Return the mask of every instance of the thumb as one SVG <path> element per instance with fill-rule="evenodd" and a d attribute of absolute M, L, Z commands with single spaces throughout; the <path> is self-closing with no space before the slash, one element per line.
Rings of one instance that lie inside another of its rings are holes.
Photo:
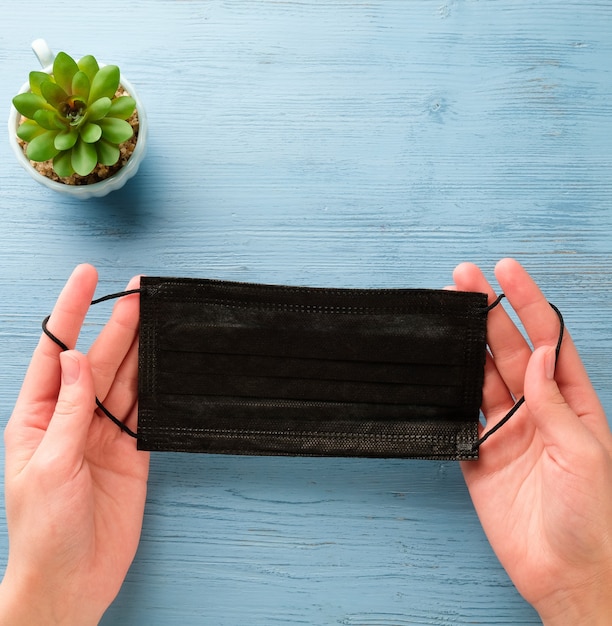
<path fill-rule="evenodd" d="M 95 407 L 95 394 L 92 374 L 87 358 L 82 354 L 73 350 L 60 353 L 61 377 L 61 385 L 54 413 L 50 421 L 40 447 L 47 450 L 56 458 L 61 459 L 67 471 L 80 466 L 84 455 L 87 438 Z"/>
<path fill-rule="evenodd" d="M 536 349 L 531 356 L 526 369 L 524 387 L 525 403 L 531 415 L 533 422 L 539 433 L 545 446 L 552 451 L 567 454 L 570 449 L 578 450 L 589 435 L 588 431 L 571 407 L 567 403 L 554 379 L 556 355 L 554 347 L 544 346 Z"/>

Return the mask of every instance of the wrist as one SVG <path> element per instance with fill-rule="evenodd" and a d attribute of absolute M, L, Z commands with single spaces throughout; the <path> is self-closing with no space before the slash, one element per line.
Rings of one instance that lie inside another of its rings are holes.
<path fill-rule="evenodd" d="M 0 623 L 4 626 L 30 626 L 34 624 L 44 624 L 50 626 L 96 626 L 102 616 L 97 617 L 72 614 L 71 607 L 77 612 L 85 610 L 81 602 L 72 607 L 70 601 L 65 598 L 55 602 L 45 593 L 44 585 L 40 586 L 6 574 L 0 585 Z"/>
<path fill-rule="evenodd" d="M 565 626 L 569 624 L 576 626 L 607 626 L 610 622 L 610 617 L 612 613 L 612 576 L 608 576 L 589 583 L 572 592 L 560 591 L 552 598 L 547 601 L 544 606 L 536 607 L 544 626 Z"/>

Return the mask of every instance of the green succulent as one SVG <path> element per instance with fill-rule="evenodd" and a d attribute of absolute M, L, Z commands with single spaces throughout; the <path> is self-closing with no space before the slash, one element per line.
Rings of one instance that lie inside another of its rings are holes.
<path fill-rule="evenodd" d="M 100 66 L 94 57 L 90 55 L 84 57 L 77 62 L 66 53 L 61 52 L 55 57 L 52 74 L 34 70 L 29 75 L 30 91 L 16 96 L 13 103 L 18 112 L 26 119 L 20 124 L 16 135 L 26 143 L 26 155 L 30 160 L 40 162 L 52 159 L 54 172 L 61 177 L 68 177 L 75 173 L 85 176 L 91 173 L 98 163 L 108 166 L 114 165 L 119 160 L 120 152 L 119 145 L 132 137 L 133 129 L 127 120 L 135 110 L 136 103 L 131 96 L 116 96 L 120 80 L 120 69 L 114 65 Z"/>

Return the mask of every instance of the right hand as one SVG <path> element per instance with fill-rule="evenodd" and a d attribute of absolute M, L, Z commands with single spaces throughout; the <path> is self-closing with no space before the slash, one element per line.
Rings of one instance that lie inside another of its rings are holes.
<path fill-rule="evenodd" d="M 506 259 L 497 264 L 496 273 L 499 284 L 519 317 L 534 347 L 534 351 L 500 305 L 491 310 L 488 319 L 488 342 L 491 354 L 487 356 L 482 408 L 486 419 L 485 433 L 513 407 L 516 398 L 525 395 L 525 404 L 504 426 L 480 447 L 480 460 L 462 462 L 462 469 L 473 501 L 486 534 L 499 559 L 520 592 L 537 610 L 545 624 L 612 624 L 612 436 L 606 417 L 570 336 L 565 334 L 555 372 L 555 347 L 559 332 L 559 320 L 536 284 L 516 261 Z M 494 291 L 477 266 L 463 263 L 454 272 L 456 289 L 488 293 L 490 303 L 495 299 Z"/>

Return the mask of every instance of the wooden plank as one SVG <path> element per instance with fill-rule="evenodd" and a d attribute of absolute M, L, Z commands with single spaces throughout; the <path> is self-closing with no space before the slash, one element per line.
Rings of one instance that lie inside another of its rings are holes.
<path fill-rule="evenodd" d="M 490 273 L 497 258 L 515 256 L 525 263 L 563 313 L 608 411 L 612 416 L 611 263 L 612 200 L 611 3 L 574 1 L 477 0 L 308 0 L 108 1 L 83 13 L 61 0 L 49 12 L 40 0 L 31 1 L 26 21 L 20 11 L 5 11 L 0 48 L 2 102 L 8 103 L 35 64 L 28 43 L 43 35 L 54 50 L 88 54 L 119 64 L 146 102 L 151 128 L 149 154 L 140 174 L 121 193 L 85 204 L 61 198 L 31 182 L 13 161 L 5 143 L 0 182 L 3 217 L 0 233 L 0 334 L 5 362 L 0 371 L 0 414 L 7 420 L 43 318 L 74 264 L 87 259 L 100 269 L 100 294 L 121 289 L 133 274 L 193 276 L 302 285 L 441 287 L 450 282 L 452 268 L 463 259 L 478 262 Z M 489 549 L 455 463 L 247 458 L 160 454 L 154 455 L 142 545 L 120 596 L 103 621 L 107 624 L 212 624 L 224 626 L 286 624 L 369 626 L 416 624 L 537 624 L 537 615 L 522 601 Z M 82 347 L 97 333 L 111 306 L 101 305 L 88 317 Z M 7 535 L 0 531 L 0 562 L 6 562 Z"/>

